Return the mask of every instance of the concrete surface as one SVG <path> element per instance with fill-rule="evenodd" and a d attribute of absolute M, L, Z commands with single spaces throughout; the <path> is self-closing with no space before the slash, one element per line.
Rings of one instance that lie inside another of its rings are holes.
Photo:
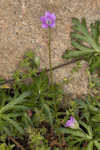
<path fill-rule="evenodd" d="M 42 29 L 41 27 L 40 16 L 44 15 L 45 11 L 49 10 L 51 13 L 53 12 L 57 15 L 56 26 L 52 31 L 52 60 L 53 66 L 66 62 L 66 60 L 61 59 L 61 56 L 66 49 L 71 47 L 69 34 L 71 30 L 71 23 L 72 17 L 80 18 L 85 17 L 88 24 L 95 21 L 100 19 L 100 0 L 0 0 L 0 76 L 7 78 L 5 79 L 11 78 L 13 73 L 16 69 L 17 64 L 22 58 L 22 57 L 27 50 L 32 49 L 41 59 L 41 68 L 46 67 L 48 68 L 48 49 L 47 45 L 48 39 L 48 33 L 47 29 Z M 81 69 L 77 73 L 71 74 L 71 70 L 76 65 L 74 64 L 69 65 L 54 71 L 53 75 L 54 81 L 63 83 L 63 79 L 73 76 L 71 81 L 68 85 L 64 84 L 65 93 L 69 93 L 73 95 L 77 95 L 86 94 L 88 91 L 88 77 L 86 71 L 87 63 L 83 61 L 81 63 Z"/>

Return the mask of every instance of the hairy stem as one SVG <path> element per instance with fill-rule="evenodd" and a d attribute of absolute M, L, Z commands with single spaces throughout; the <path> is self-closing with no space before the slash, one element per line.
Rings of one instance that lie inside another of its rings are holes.
<path fill-rule="evenodd" d="M 49 63 L 50 75 L 51 85 L 52 83 L 52 68 L 51 55 L 51 28 L 49 26 L 49 33 L 48 37 L 49 35 L 48 39 L 49 41 L 48 42 L 49 54 Z"/>

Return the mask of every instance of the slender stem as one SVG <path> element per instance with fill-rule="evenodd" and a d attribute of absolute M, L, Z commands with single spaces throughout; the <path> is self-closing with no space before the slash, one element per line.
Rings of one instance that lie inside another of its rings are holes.
<path fill-rule="evenodd" d="M 17 146 L 18 147 L 22 150 L 27 150 L 19 143 L 11 136 L 9 136 L 9 139 L 13 141 Z"/>
<path fill-rule="evenodd" d="M 54 107 L 55 105 L 55 117 L 57 121 L 57 108 L 55 103 Z"/>
<path fill-rule="evenodd" d="M 48 42 L 49 54 L 49 65 L 50 73 L 51 85 L 52 83 L 52 68 L 51 55 L 51 28 L 49 26 L 49 33 L 48 37 L 49 35 L 48 39 L 49 41 Z"/>

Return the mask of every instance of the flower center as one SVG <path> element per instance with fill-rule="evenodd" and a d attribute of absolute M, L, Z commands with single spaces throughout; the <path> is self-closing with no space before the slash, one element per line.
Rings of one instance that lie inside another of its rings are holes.
<path fill-rule="evenodd" d="M 47 19 L 46 22 L 49 26 L 52 22 L 50 19 Z"/>

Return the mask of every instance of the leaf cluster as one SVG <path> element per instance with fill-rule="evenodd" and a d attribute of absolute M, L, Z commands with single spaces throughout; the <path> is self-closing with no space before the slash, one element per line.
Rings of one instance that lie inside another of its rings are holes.
<path fill-rule="evenodd" d="M 28 96 L 32 93 L 29 91 L 25 92 L 19 95 L 17 95 L 13 96 L 13 97 L 9 95 L 1 89 L 0 90 L 0 101 L 1 99 L 0 104 L 0 134 L 3 135 L 1 134 L 6 134 L 7 136 L 14 135 L 15 135 L 17 131 L 18 132 L 22 134 L 24 134 L 24 130 L 23 126 L 21 126 L 20 122 L 23 115 L 24 117 L 25 113 L 29 108 L 24 105 L 22 105 L 25 101 L 26 103 Z"/>
<path fill-rule="evenodd" d="M 31 109 L 34 114 L 32 118 L 34 124 L 38 124 L 44 121 L 49 122 L 52 126 L 55 116 L 56 116 L 55 111 L 55 107 L 58 108 L 60 104 L 60 102 L 62 98 L 63 93 L 61 87 L 57 84 L 55 83 L 51 85 L 49 82 L 49 79 L 47 74 L 45 71 L 45 70 L 41 72 L 38 75 L 37 73 L 39 70 L 39 63 L 37 63 L 37 61 L 36 57 L 32 51 L 28 51 L 27 55 L 26 53 L 24 59 L 22 60 L 20 64 L 21 68 L 21 72 L 20 70 L 16 71 L 15 76 L 14 74 L 15 82 L 14 89 L 17 93 L 19 91 L 16 89 L 20 89 L 22 93 L 28 90 L 30 90 L 32 91 L 32 95 L 30 96 L 28 101 L 25 103 L 24 104 Z M 22 81 L 25 79 L 28 83 Z"/>
<path fill-rule="evenodd" d="M 91 24 L 89 28 L 89 30 L 86 24 L 86 22 L 84 18 L 80 21 L 78 20 L 80 19 L 74 18 L 72 20 L 73 25 L 72 26 L 73 32 L 71 32 L 71 43 L 74 48 L 73 50 L 66 50 L 66 51 L 63 56 L 63 58 L 69 59 L 72 58 L 78 58 L 83 59 L 87 61 L 88 61 L 91 73 L 92 72 L 98 72 L 100 67 L 100 45 L 99 41 L 100 29 L 100 23 L 99 21 L 95 21 L 97 22 Z"/>
<path fill-rule="evenodd" d="M 27 132 L 29 136 L 29 138 L 28 142 L 29 140 L 30 150 L 34 150 L 32 149 L 37 150 L 50 150 L 50 147 L 48 146 L 48 142 L 44 137 L 44 135 L 45 131 L 44 132 L 42 127 L 42 129 L 31 128 L 29 128 L 28 127 Z M 45 128 L 43 129 L 45 130 Z"/>
<path fill-rule="evenodd" d="M 75 113 L 75 118 L 77 118 L 80 128 L 76 129 L 68 128 L 60 128 L 59 131 L 65 135 L 65 140 L 69 143 L 71 143 L 68 145 L 70 150 L 70 147 L 79 147 L 79 149 L 86 150 L 99 150 L 100 148 L 100 101 L 97 101 L 97 99 L 93 98 L 90 96 L 84 100 L 76 99 L 75 102 L 77 106 L 76 115 Z"/>
<path fill-rule="evenodd" d="M 35 56 L 34 52 L 32 50 L 28 50 L 30 51 L 26 52 L 23 58 L 20 62 L 16 71 L 13 76 L 13 78 L 14 78 L 16 83 L 21 84 L 19 82 L 22 80 L 24 80 L 31 77 L 35 76 L 37 73 L 40 65 L 40 61 L 39 57 Z"/>
<path fill-rule="evenodd" d="M 0 150 L 14 150 L 12 149 L 16 146 L 9 144 L 10 145 L 6 145 L 5 143 L 1 143 L 3 144 L 0 144 Z"/>

